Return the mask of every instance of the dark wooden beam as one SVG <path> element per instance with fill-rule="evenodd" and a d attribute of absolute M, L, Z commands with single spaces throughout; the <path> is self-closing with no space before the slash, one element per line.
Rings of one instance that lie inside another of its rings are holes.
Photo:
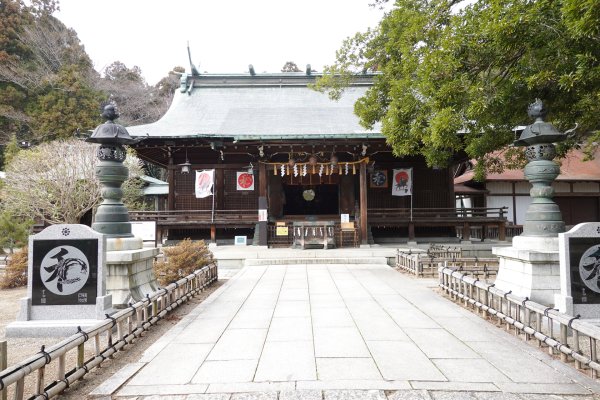
<path fill-rule="evenodd" d="M 263 163 L 259 163 L 259 183 L 258 181 L 259 187 L 259 197 L 267 197 L 267 178 L 266 165 Z"/>
<path fill-rule="evenodd" d="M 366 163 L 360 163 L 360 192 L 359 196 L 360 202 L 360 222 L 361 240 L 361 244 L 368 244 L 367 227 L 367 184 Z"/>

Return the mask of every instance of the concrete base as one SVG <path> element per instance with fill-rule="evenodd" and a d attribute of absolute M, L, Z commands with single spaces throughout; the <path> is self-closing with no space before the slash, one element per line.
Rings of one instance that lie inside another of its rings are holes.
<path fill-rule="evenodd" d="M 519 236 L 515 236 L 513 239 L 512 246 L 518 249 L 525 250 L 543 252 L 559 252 L 559 242 L 558 237 L 537 237 Z"/>
<path fill-rule="evenodd" d="M 560 292 L 560 268 L 557 238 L 535 238 L 529 237 L 525 239 L 521 237 L 514 237 L 512 247 L 494 247 L 491 252 L 499 258 L 499 271 L 495 283 L 496 287 L 506 292 L 511 291 L 516 295 L 529 298 L 533 301 L 549 306 L 554 306 L 555 299 L 554 295 Z M 545 252 L 527 249 L 527 246 L 537 249 L 545 248 Z"/>
<path fill-rule="evenodd" d="M 106 288 L 108 293 L 112 294 L 114 308 L 123 308 L 127 307 L 129 303 L 138 301 L 158 289 L 158 284 L 155 279 L 153 271 L 153 264 L 154 258 L 159 252 L 159 248 L 140 248 L 135 250 L 115 251 L 108 251 L 106 255 Z"/>
<path fill-rule="evenodd" d="M 144 244 L 142 238 L 138 237 L 130 237 L 126 238 L 107 238 L 106 249 L 108 251 L 120 251 L 135 250 L 143 248 Z"/>
<path fill-rule="evenodd" d="M 24 321 L 16 321 L 9 324 L 6 328 L 6 337 L 67 337 L 77 333 L 79 327 L 84 329 L 98 325 L 103 320 L 87 319 L 76 320 L 46 320 Z"/>
<path fill-rule="evenodd" d="M 93 326 L 104 320 L 107 314 L 110 315 L 116 312 L 112 305 L 112 298 L 110 294 L 105 296 L 97 297 L 95 305 L 61 306 L 56 305 L 52 306 L 41 306 L 31 307 L 31 298 L 27 297 L 20 299 L 20 310 L 16 321 L 8 325 L 6 329 L 6 337 L 64 337 L 69 336 L 77 332 L 77 327 L 85 328 Z"/>

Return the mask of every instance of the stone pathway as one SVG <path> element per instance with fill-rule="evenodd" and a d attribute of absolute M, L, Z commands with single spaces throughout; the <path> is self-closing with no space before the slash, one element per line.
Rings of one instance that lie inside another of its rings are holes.
<path fill-rule="evenodd" d="M 372 258 L 361 263 L 335 264 L 257 265 L 244 268 L 150 348 L 139 363 L 130 365 L 94 392 L 98 395 L 127 382 L 114 396 L 119 398 L 198 400 L 287 399 L 396 399 L 593 399 L 600 386 L 589 378 L 435 293 L 433 280 L 416 279 L 398 272 L 384 264 L 385 259 Z"/>

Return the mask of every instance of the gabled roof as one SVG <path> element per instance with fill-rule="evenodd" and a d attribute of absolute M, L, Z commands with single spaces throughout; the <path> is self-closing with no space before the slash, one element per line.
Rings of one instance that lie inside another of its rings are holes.
<path fill-rule="evenodd" d="M 153 138 L 212 138 L 227 137 L 236 140 L 346 138 L 382 137 L 379 127 L 369 132 L 359 125 L 358 118 L 354 113 L 354 104 L 372 84 L 373 75 L 358 75 L 351 87 L 347 88 L 339 101 L 330 100 L 327 94 L 310 89 L 307 84 L 314 83 L 316 76 L 297 73 L 246 75 L 211 75 L 189 76 L 183 78 L 181 89 L 177 91 L 169 110 L 158 122 L 126 128 L 131 136 L 147 136 Z"/>
<path fill-rule="evenodd" d="M 143 181 L 149 184 L 142 189 L 144 195 L 167 195 L 169 188 L 168 182 L 163 181 L 146 175 L 139 176 Z"/>
<path fill-rule="evenodd" d="M 572 149 L 564 159 L 559 160 L 561 172 L 556 181 L 600 181 L 600 150 L 596 151 L 594 159 L 588 161 L 584 161 L 584 155 L 582 151 L 577 149 Z M 524 181 L 525 179 L 523 170 L 514 170 L 506 169 L 501 173 L 489 173 L 486 177 L 486 181 Z M 474 176 L 474 172 L 470 170 L 454 179 L 454 185 L 473 181 Z"/>

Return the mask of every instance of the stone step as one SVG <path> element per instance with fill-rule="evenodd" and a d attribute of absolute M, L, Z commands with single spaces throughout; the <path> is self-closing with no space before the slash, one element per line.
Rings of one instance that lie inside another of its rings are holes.
<path fill-rule="evenodd" d="M 249 266 L 274 265 L 287 265 L 310 264 L 387 264 L 387 257 L 329 257 L 307 258 L 295 257 L 297 258 L 257 259 L 246 259 L 244 265 Z"/>

